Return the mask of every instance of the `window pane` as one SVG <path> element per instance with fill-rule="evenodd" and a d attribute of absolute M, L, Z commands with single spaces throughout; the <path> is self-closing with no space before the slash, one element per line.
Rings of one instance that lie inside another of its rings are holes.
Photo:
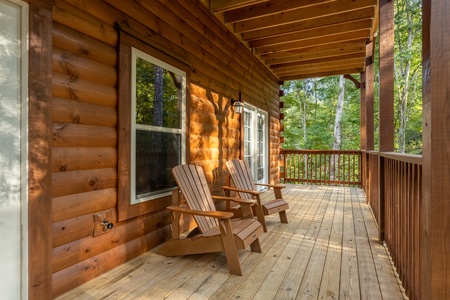
<path fill-rule="evenodd" d="M 264 132 L 265 134 L 264 126 L 265 120 L 263 115 L 258 113 L 257 120 L 257 179 L 255 180 L 259 181 L 264 179 Z"/>
<path fill-rule="evenodd" d="M 172 174 L 171 171 L 174 166 L 181 164 L 181 134 L 176 134 L 148 131 L 136 130 L 136 199 L 150 196 L 177 186 Z"/>
<path fill-rule="evenodd" d="M 181 128 L 181 113 L 182 83 L 182 77 L 142 58 L 138 57 L 136 59 L 136 124 L 147 125 L 170 128 Z"/>
<path fill-rule="evenodd" d="M 251 123 L 252 115 L 250 112 L 246 111 L 244 113 L 244 159 L 249 162 L 250 166 L 252 166 L 251 163 L 251 158 L 250 158 L 252 154 L 251 143 L 252 139 L 251 128 Z"/>

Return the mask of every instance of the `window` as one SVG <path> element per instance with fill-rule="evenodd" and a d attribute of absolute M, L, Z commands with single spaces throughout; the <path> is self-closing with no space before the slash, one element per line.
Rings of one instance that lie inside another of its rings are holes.
<path fill-rule="evenodd" d="M 268 139 L 267 135 L 268 130 L 267 113 L 252 106 L 245 105 L 244 114 L 244 158 L 249 164 L 255 181 L 259 183 L 268 183 Z"/>
<path fill-rule="evenodd" d="M 171 193 L 176 184 L 171 172 L 173 167 L 184 162 L 185 158 L 184 153 L 185 138 L 184 129 L 186 77 L 184 72 L 133 47 L 132 52 L 132 94 L 131 163 L 131 204 L 154 199 Z"/>
<path fill-rule="evenodd" d="M 189 66 L 183 63 L 180 58 L 158 44 L 152 45 L 150 40 L 143 41 L 134 37 L 133 32 L 120 28 L 118 104 L 118 196 L 117 202 L 118 222 L 163 209 L 171 204 L 171 192 L 176 185 L 171 172 L 174 166 L 185 162 L 186 151 L 189 142 L 186 138 L 186 129 L 189 121 L 186 117 L 186 99 L 188 98 Z"/>

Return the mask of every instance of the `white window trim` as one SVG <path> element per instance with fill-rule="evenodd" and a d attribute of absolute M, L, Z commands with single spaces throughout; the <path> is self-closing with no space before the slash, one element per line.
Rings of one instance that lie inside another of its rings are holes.
<path fill-rule="evenodd" d="M 167 196 L 170 196 L 174 188 L 163 191 L 157 194 L 141 198 L 137 198 L 135 189 L 136 183 L 136 129 L 157 132 L 181 134 L 181 160 L 184 165 L 186 158 L 186 72 L 185 72 L 154 57 L 144 52 L 132 47 L 131 52 L 132 67 L 131 74 L 131 129 L 130 174 L 130 204 L 136 204 L 156 199 Z M 135 62 L 138 57 L 146 60 L 178 75 L 182 76 L 182 87 L 181 116 L 181 128 L 179 129 L 137 124 L 135 123 L 136 117 L 136 66 Z"/>
<path fill-rule="evenodd" d="M 251 126 L 252 132 L 251 151 L 251 155 L 253 158 L 253 164 L 251 167 L 253 174 L 252 174 L 254 178 L 257 183 L 268 183 L 269 173 L 269 123 L 268 114 L 267 112 L 249 104 L 244 104 L 244 111 L 252 113 L 252 122 Z M 263 163 L 264 169 L 264 175 L 263 180 L 256 181 L 257 177 L 256 164 L 257 150 L 255 146 L 257 142 L 257 117 L 258 113 L 264 115 L 265 119 L 264 134 L 264 142 L 263 140 L 264 148 L 264 159 Z"/>

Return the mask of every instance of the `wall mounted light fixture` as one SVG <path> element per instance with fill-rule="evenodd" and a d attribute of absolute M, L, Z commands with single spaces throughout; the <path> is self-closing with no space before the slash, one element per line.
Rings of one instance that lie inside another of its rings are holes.
<path fill-rule="evenodd" d="M 244 108 L 244 106 L 242 102 L 241 101 L 241 93 L 239 92 L 239 100 L 231 99 L 231 104 L 233 108 L 235 114 L 241 114 L 243 112 Z"/>

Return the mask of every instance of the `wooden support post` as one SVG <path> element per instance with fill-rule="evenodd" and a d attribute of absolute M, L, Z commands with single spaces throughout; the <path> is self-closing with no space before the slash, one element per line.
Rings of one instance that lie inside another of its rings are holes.
<path fill-rule="evenodd" d="M 28 238 L 28 299 L 52 299 L 52 200 L 51 186 L 52 182 L 51 159 L 52 129 L 52 111 L 51 107 L 52 89 L 52 1 L 46 0 L 31 1 L 29 8 L 29 127 L 29 184 L 28 209 L 29 213 Z"/>
<path fill-rule="evenodd" d="M 379 150 L 382 152 L 394 151 L 394 0 L 380 0 L 380 35 L 379 60 L 380 88 L 379 111 Z"/>
<path fill-rule="evenodd" d="M 366 45 L 366 68 L 365 72 L 361 73 L 361 88 L 360 93 L 361 97 L 360 112 L 360 144 L 361 150 L 374 150 L 374 40 Z"/>
<path fill-rule="evenodd" d="M 450 93 L 450 71 L 449 67 L 450 55 L 450 2 L 446 0 L 423 0 L 423 170 L 421 214 L 420 251 L 420 299 L 450 299 L 450 203 L 449 199 L 450 191 L 450 151 L 450 128 L 449 124 L 450 114 Z"/>
<path fill-rule="evenodd" d="M 366 94 L 366 136 L 367 146 L 366 150 L 374 150 L 374 61 L 375 37 L 374 40 L 366 45 L 366 57 L 370 58 L 366 63 L 366 88 L 365 86 Z"/>

